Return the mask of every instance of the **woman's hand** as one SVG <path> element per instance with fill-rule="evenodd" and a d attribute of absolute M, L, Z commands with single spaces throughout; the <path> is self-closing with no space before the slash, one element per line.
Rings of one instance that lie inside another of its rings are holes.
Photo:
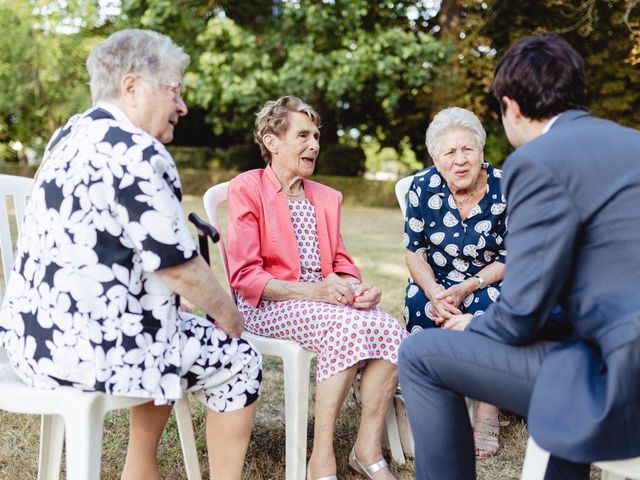
<path fill-rule="evenodd" d="M 461 315 L 455 315 L 450 317 L 442 326 L 442 328 L 463 331 L 472 320 L 474 315 L 470 314 L 463 314 Z"/>
<path fill-rule="evenodd" d="M 427 295 L 431 303 L 431 312 L 433 316 L 433 321 L 438 325 L 440 325 L 453 315 L 458 315 L 463 313 L 457 308 L 459 304 L 454 304 L 448 299 L 448 295 L 444 295 L 448 290 L 438 283 Z"/>
<path fill-rule="evenodd" d="M 330 273 L 324 280 L 317 285 L 317 296 L 319 301 L 339 305 L 349 305 L 353 303 L 355 292 L 354 285 L 348 279 L 342 278 L 338 275 L 334 273 Z"/>
<path fill-rule="evenodd" d="M 435 299 L 436 301 L 445 300 L 446 302 L 454 307 L 459 307 L 462 303 L 465 297 L 474 291 L 473 287 L 468 284 L 472 283 L 465 280 L 465 281 L 454 285 L 436 294 Z M 461 313 L 459 311 L 455 314 Z"/>
<path fill-rule="evenodd" d="M 355 294 L 352 305 L 353 308 L 364 310 L 368 310 L 375 307 L 380 301 L 382 294 L 381 290 L 366 283 L 362 282 L 354 286 L 355 290 Z"/>

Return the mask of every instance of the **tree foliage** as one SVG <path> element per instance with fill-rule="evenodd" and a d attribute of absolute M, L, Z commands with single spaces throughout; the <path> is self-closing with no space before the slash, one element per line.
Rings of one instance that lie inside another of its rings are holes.
<path fill-rule="evenodd" d="M 0 41 L 0 145 L 14 139 L 40 148 L 51 132 L 71 114 L 89 105 L 85 59 L 94 44 L 116 28 L 129 27 L 151 28 L 168 34 L 191 54 L 192 62 L 185 77 L 187 100 L 194 113 L 180 123 L 203 143 L 213 142 L 220 147 L 251 143 L 254 114 L 266 100 L 287 94 L 299 95 L 318 109 L 323 120 L 322 147 L 338 143 L 383 148 L 393 147 L 396 152 L 413 150 L 421 161 L 426 159 L 423 142 L 426 125 L 439 109 L 454 105 L 470 108 L 479 115 L 490 133 L 486 155 L 499 164 L 509 148 L 501 132 L 497 110 L 491 108 L 490 82 L 496 61 L 517 37 L 539 31 L 558 32 L 581 52 L 588 63 L 588 96 L 592 113 L 640 128 L 640 20 L 640 0 L 419 0 L 390 2 L 383 0 L 254 0 L 245 3 L 234 0 L 129 0 L 121 3 L 121 14 L 116 18 L 102 18 L 98 0 L 0 0 L 0 24 L 4 34 Z M 187 144 L 194 139 L 184 135 Z"/>
<path fill-rule="evenodd" d="M 407 136 L 415 148 L 422 149 L 425 111 L 432 101 L 434 73 L 446 66 L 449 51 L 430 35 L 413 27 L 407 15 L 407 9 L 415 3 L 355 0 L 330 2 L 255 2 L 240 10 L 235 2 L 220 2 L 200 11 L 197 22 L 207 23 L 192 43 L 193 66 L 186 78 L 191 102 L 208 112 L 207 119 L 218 136 L 231 133 L 234 141 L 250 141 L 254 114 L 266 100 L 287 94 L 299 95 L 317 108 L 323 120 L 322 145 L 337 143 L 339 133 L 354 133 L 356 141 L 368 134 L 377 137 L 383 145 L 397 146 Z M 161 20 L 161 16 L 153 13 L 163 1 L 145 0 L 147 8 L 142 18 L 148 26 L 163 27 L 163 22 L 152 24 L 149 19 Z"/>
<path fill-rule="evenodd" d="M 77 1 L 58 2 L 53 0 L 35 2 L 0 0 L 0 27 L 3 33 L 0 39 L 0 143 L 13 139 L 41 150 L 53 131 L 72 114 L 90 105 L 84 61 L 95 41 L 88 33 L 88 25 L 96 18 L 97 2 Z"/>

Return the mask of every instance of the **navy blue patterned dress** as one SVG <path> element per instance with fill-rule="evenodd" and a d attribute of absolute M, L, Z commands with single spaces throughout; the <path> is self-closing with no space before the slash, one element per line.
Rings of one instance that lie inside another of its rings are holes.
<path fill-rule="evenodd" d="M 408 196 L 403 245 L 412 252 L 426 252 L 429 265 L 433 270 L 437 282 L 447 288 L 475 275 L 492 261 L 505 262 L 504 240 L 507 230 L 506 203 L 500 188 L 501 171 L 486 163 L 482 165 L 487 171 L 487 193 L 471 211 L 466 219 L 462 221 L 451 193 L 444 179 L 434 165 L 415 174 Z M 435 326 L 429 300 L 422 289 L 410 278 L 406 291 L 404 315 L 408 330 L 412 333 Z M 480 314 L 499 297 L 501 281 L 476 291 L 465 298 L 459 308 L 464 313 Z"/>

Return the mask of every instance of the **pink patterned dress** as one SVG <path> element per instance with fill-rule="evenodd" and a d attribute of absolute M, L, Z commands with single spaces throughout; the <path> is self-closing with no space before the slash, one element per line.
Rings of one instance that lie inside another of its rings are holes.
<path fill-rule="evenodd" d="M 271 301 L 261 300 L 256 308 L 238 294 L 238 307 L 245 317 L 246 327 L 252 333 L 269 337 L 295 340 L 305 349 L 315 352 L 317 356 L 316 382 L 323 381 L 345 369 L 367 359 L 383 359 L 397 365 L 397 356 L 400 343 L 407 334 L 395 319 L 377 307 L 368 311 L 357 310 L 350 307 L 305 300 Z M 288 202 L 301 262 L 301 274 L 300 281 L 317 283 L 323 280 L 322 276 L 314 207 L 308 200 Z"/>

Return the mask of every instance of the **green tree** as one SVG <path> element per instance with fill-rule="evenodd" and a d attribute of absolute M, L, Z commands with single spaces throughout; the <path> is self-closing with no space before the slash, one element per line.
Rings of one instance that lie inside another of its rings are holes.
<path fill-rule="evenodd" d="M 3 34 L 0 38 L 0 142 L 18 141 L 41 150 L 52 132 L 72 114 L 90 105 L 84 62 L 95 41 L 88 33 L 89 22 L 96 18 L 98 2 L 75 2 L 0 0 L 0 24 Z"/>
<path fill-rule="evenodd" d="M 340 133 L 359 143 L 365 135 L 375 136 L 383 146 L 398 146 L 407 139 L 416 150 L 423 150 L 425 121 L 433 92 L 434 72 L 446 67 L 448 51 L 430 35 L 415 28 L 407 13 L 416 2 L 355 1 L 256 2 L 242 10 L 233 2 L 210 2 L 203 8 L 189 11 L 196 25 L 207 24 L 187 46 L 192 56 L 193 63 L 186 78 L 190 102 L 207 111 L 207 120 L 218 135 L 231 135 L 236 142 L 250 141 L 254 114 L 267 99 L 291 93 L 304 98 L 317 108 L 323 120 L 322 143 L 328 145 L 338 143 Z M 167 1 L 159 0 L 136 0 L 134 9 L 126 8 L 129 23 L 138 15 L 142 25 L 165 31 L 167 24 L 189 25 L 181 12 L 164 15 Z M 174 25 L 170 34 L 186 37 L 197 32 Z"/>

